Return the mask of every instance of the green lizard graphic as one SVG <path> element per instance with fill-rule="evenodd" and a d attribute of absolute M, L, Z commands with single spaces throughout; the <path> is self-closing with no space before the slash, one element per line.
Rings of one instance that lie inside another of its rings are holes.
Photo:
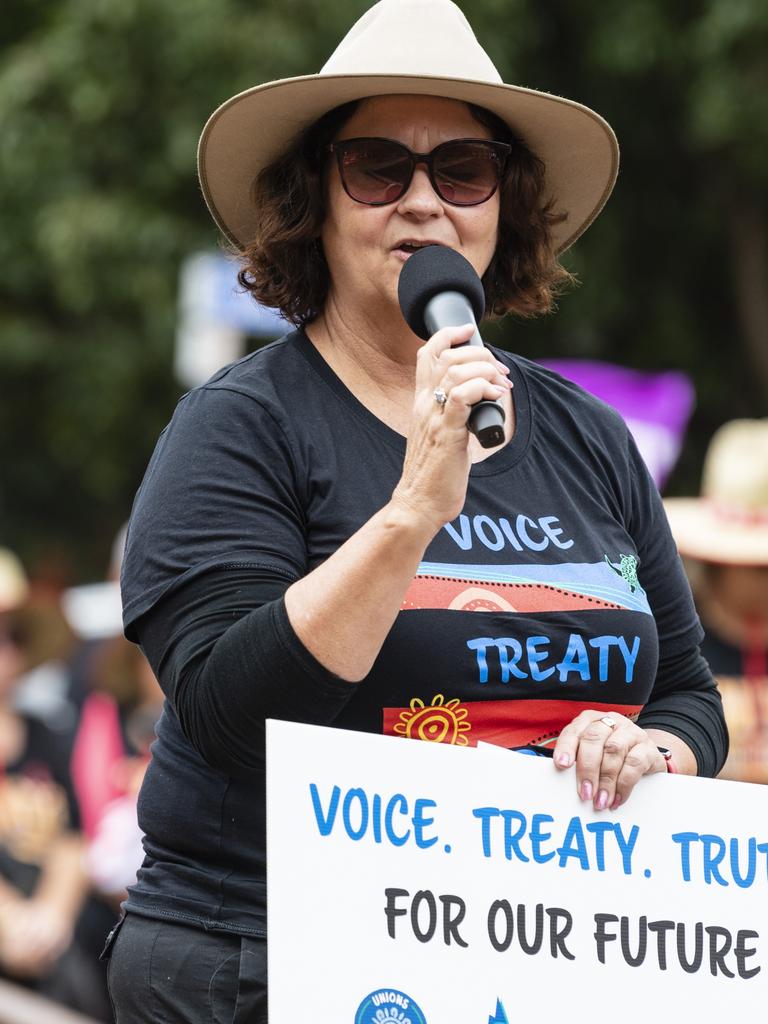
<path fill-rule="evenodd" d="M 635 590 L 639 588 L 641 589 L 637 574 L 637 570 L 639 563 L 637 559 L 634 555 L 628 555 L 620 554 L 618 566 L 612 563 L 606 553 L 605 558 L 606 563 L 626 582 L 630 589 L 630 593 L 634 594 Z"/>

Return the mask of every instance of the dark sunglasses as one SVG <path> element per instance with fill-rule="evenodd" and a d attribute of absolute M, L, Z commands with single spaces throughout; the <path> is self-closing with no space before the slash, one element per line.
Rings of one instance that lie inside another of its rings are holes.
<path fill-rule="evenodd" d="M 510 144 L 488 140 L 466 139 L 451 140 L 437 146 L 429 153 L 415 153 L 399 142 L 383 138 L 354 138 L 330 144 L 329 150 L 335 154 L 343 187 L 352 200 L 368 205 L 384 205 L 397 201 L 407 192 L 418 164 L 425 164 L 434 191 L 446 203 L 457 206 L 474 206 L 488 201 L 498 189 L 511 148 Z"/>

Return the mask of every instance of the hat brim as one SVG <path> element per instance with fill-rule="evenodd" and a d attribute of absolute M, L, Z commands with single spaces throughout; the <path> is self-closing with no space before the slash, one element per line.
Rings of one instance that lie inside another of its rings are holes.
<path fill-rule="evenodd" d="M 371 96 L 397 94 L 435 95 L 479 105 L 500 116 L 545 164 L 546 195 L 568 218 L 552 230 L 556 251 L 563 252 L 587 229 L 605 204 L 617 177 L 619 149 L 615 136 L 607 122 L 589 108 L 564 98 L 518 86 L 432 76 L 353 74 L 349 75 L 314 75 L 276 81 L 252 88 L 229 99 L 212 114 L 203 131 L 198 148 L 198 169 L 203 194 L 212 216 L 225 236 L 237 247 L 243 249 L 253 236 L 259 215 L 252 200 L 252 185 L 259 172 L 283 153 L 304 129 L 326 112 L 346 102 Z"/>
<path fill-rule="evenodd" d="M 768 566 L 768 525 L 727 519 L 717 513 L 708 502 L 701 499 L 670 498 L 663 501 L 674 539 L 681 554 L 697 560 L 722 564 L 752 566 Z"/>

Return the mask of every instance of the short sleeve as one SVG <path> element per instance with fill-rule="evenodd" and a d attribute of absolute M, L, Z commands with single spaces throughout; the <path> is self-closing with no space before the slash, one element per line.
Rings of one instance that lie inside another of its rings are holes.
<path fill-rule="evenodd" d="M 220 384 L 204 386 L 185 395 L 159 440 L 133 505 L 121 578 L 126 636 L 136 641 L 134 624 L 166 594 L 183 582 L 217 567 L 268 568 L 290 582 L 307 572 L 305 519 L 294 450 L 278 413 L 250 395 Z"/>

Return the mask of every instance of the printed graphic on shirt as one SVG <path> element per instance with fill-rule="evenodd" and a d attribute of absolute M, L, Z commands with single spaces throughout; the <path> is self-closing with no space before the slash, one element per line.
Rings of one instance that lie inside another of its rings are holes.
<path fill-rule="evenodd" d="M 506 516 L 494 517 L 480 513 L 471 517 L 463 512 L 454 522 L 445 524 L 444 530 L 461 551 L 466 551 L 486 549 L 495 552 L 507 549 L 522 552 L 526 550 L 540 552 L 555 547 L 566 550 L 574 546 L 574 541 L 567 533 L 567 528 L 561 525 L 558 517 L 553 515 L 542 516 L 535 519 L 525 514 L 519 514 L 512 520 Z"/>
<path fill-rule="evenodd" d="M 622 635 L 604 634 L 590 636 L 572 632 L 567 639 L 562 631 L 556 631 L 553 636 L 535 635 L 519 638 L 514 636 L 494 637 L 477 637 L 466 640 L 466 647 L 476 655 L 477 683 L 484 684 L 490 681 L 507 684 L 520 680 L 540 684 L 546 681 L 567 685 L 597 682 L 610 685 L 612 691 L 617 685 L 633 683 L 641 644 L 639 634 L 627 639 Z"/>
<path fill-rule="evenodd" d="M 614 565 L 606 554 L 605 561 L 627 584 L 630 588 L 632 594 L 640 585 L 637 575 L 637 570 L 639 563 L 637 559 L 634 555 L 628 555 L 620 554 L 619 565 Z"/>
<path fill-rule="evenodd" d="M 388 735 L 471 747 L 482 741 L 510 748 L 531 746 L 552 747 L 563 727 L 583 710 L 590 709 L 636 717 L 644 706 L 634 687 L 643 638 L 654 628 L 647 596 L 639 580 L 637 556 L 618 551 L 597 562 L 565 562 L 558 564 L 460 564 L 449 562 L 422 562 L 405 596 L 402 611 L 426 610 L 509 613 L 509 627 L 498 629 L 499 618 L 491 619 L 501 635 L 465 635 L 462 645 L 472 659 L 477 700 L 437 693 L 430 701 L 414 695 L 407 706 L 383 708 L 383 731 Z M 502 684 L 509 688 L 509 699 L 482 699 L 484 689 Z M 545 619 L 530 626 L 536 616 L 564 613 L 564 619 Z M 476 534 L 488 544 L 487 522 Z M 517 537 L 531 537 L 531 527 L 526 534 L 518 529 Z M 559 695 L 570 691 L 576 699 L 564 699 Z M 481 626 L 476 634 L 495 632 Z M 606 618 L 604 612 L 623 614 Z M 552 522 L 539 520 L 550 530 Z M 597 623 L 609 629 L 600 633 Z M 580 612 L 593 613 L 581 619 Z"/>
<path fill-rule="evenodd" d="M 607 555 L 602 563 L 565 563 L 554 565 L 515 565 L 464 564 L 421 562 L 404 598 L 401 610 L 443 609 L 465 611 L 484 611 L 522 613 L 556 612 L 588 609 L 632 610 L 652 615 L 647 599 L 637 577 L 637 560 L 632 556 L 621 555 L 618 564 L 610 562 Z"/>
<path fill-rule="evenodd" d="M 411 700 L 409 709 L 385 709 L 385 727 L 387 719 L 387 712 L 399 712 L 398 719 L 391 729 L 394 734 L 434 742 L 465 746 L 471 742 L 465 734 L 472 729 L 472 721 L 466 721 L 469 709 L 456 698 L 446 701 L 442 694 L 437 694 L 427 707 L 418 696 Z"/>
<path fill-rule="evenodd" d="M 493 701 L 461 702 L 457 699 L 446 701 L 442 694 L 437 694 L 428 705 L 419 696 L 412 699 L 408 708 L 383 708 L 383 734 L 451 745 L 476 746 L 478 742 L 486 742 L 509 748 L 529 746 L 553 746 L 563 726 L 586 709 L 618 713 L 632 719 L 639 714 L 643 705 L 544 699 L 524 699 Z"/>

